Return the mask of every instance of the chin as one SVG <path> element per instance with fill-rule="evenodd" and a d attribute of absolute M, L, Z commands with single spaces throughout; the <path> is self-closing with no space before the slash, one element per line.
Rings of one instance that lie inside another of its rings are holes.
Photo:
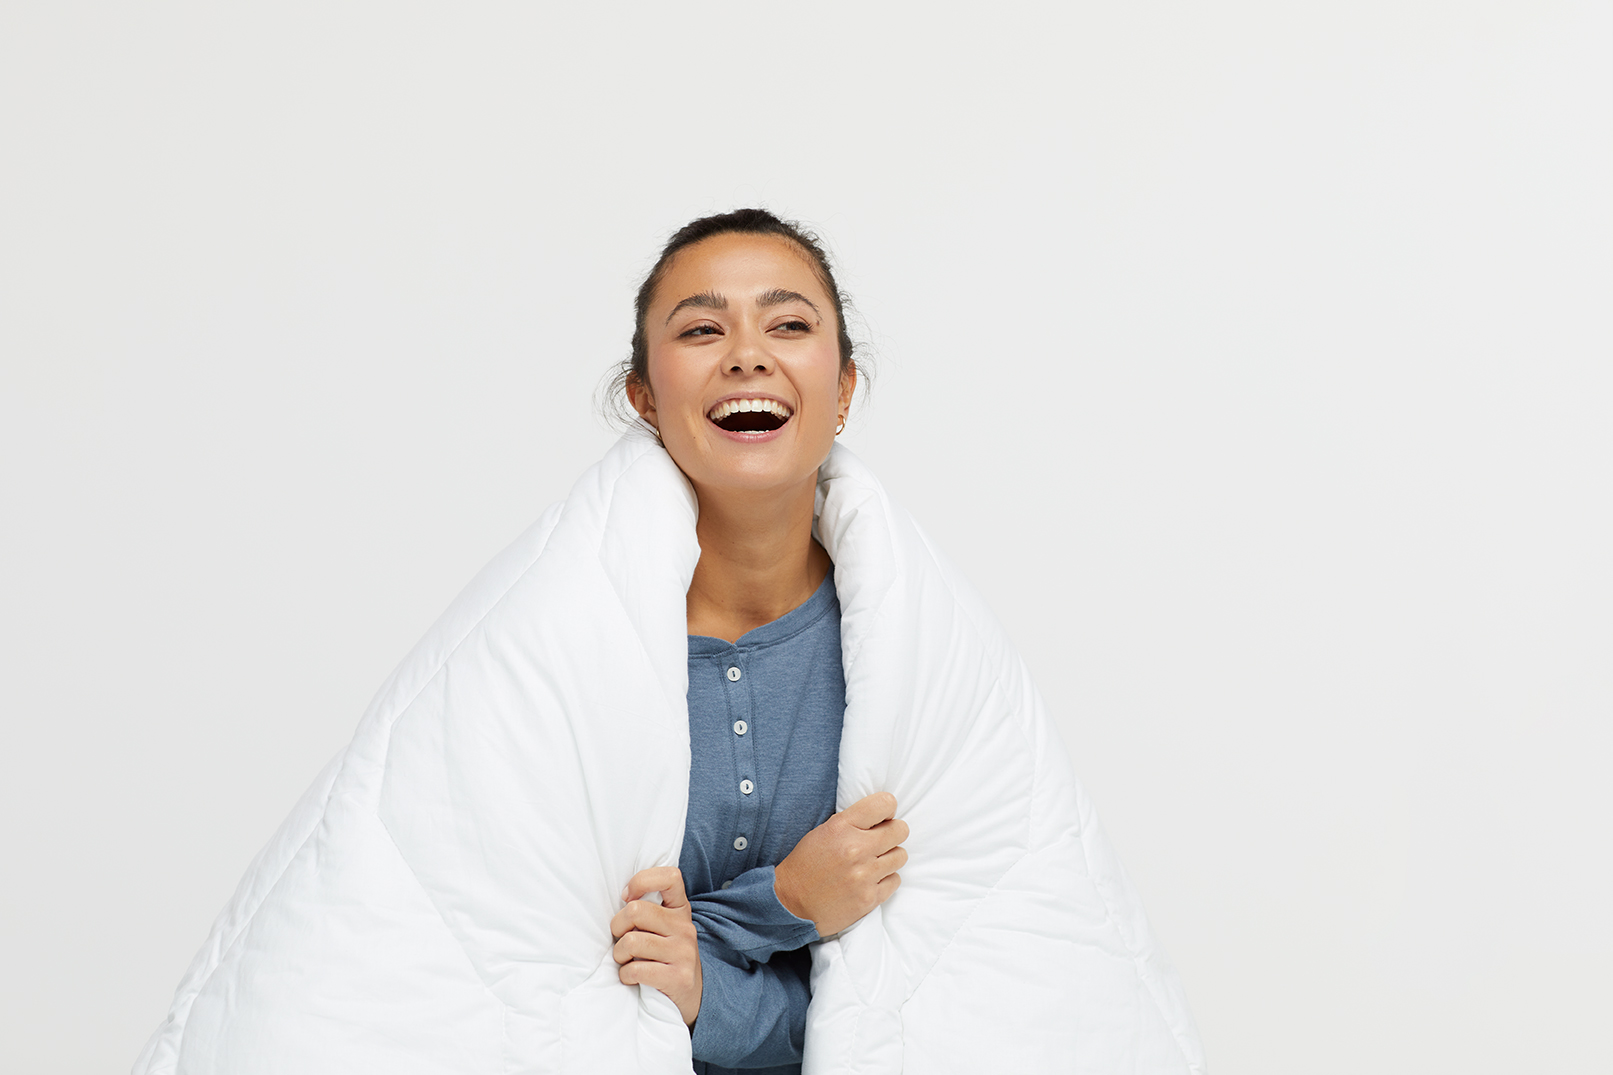
<path fill-rule="evenodd" d="M 745 458 L 730 460 L 708 457 L 696 473 L 683 468 L 697 488 L 750 495 L 771 493 L 786 494 L 804 485 L 815 485 L 816 472 L 824 459 L 811 457 L 803 458 L 791 452 L 794 458 L 786 459 Z"/>
<path fill-rule="evenodd" d="M 815 484 L 816 465 L 802 472 L 798 469 L 748 468 L 733 470 L 708 470 L 697 478 L 690 477 L 696 487 L 710 491 L 748 495 L 761 495 L 770 494 L 785 495 L 805 484 Z"/>

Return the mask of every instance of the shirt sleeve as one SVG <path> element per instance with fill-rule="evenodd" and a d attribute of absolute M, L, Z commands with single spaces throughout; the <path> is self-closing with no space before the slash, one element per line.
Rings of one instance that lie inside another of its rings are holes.
<path fill-rule="evenodd" d="M 729 951 L 754 963 L 766 963 L 775 953 L 797 949 L 819 938 L 812 921 L 799 918 L 781 904 L 774 888 L 775 868 L 770 865 L 745 871 L 732 881 L 729 887 L 690 898 L 691 914 L 703 945 L 709 938 Z"/>
<path fill-rule="evenodd" d="M 720 945 L 701 946 L 702 977 L 701 1009 L 692 1028 L 691 1049 L 694 1058 L 726 1068 L 772 1067 L 802 1062 L 806 1017 L 810 996 L 810 954 L 805 950 L 779 953 L 766 963 L 753 963 L 747 968 L 727 960 Z"/>
<path fill-rule="evenodd" d="M 810 997 L 810 955 L 802 946 L 818 937 L 812 922 L 797 918 L 778 901 L 773 885 L 773 866 L 745 871 L 727 889 L 690 899 L 699 942 L 702 971 L 702 1003 L 692 1031 L 691 1049 L 697 1059 L 728 1068 L 767 1067 L 802 1061 L 806 1015 Z"/>

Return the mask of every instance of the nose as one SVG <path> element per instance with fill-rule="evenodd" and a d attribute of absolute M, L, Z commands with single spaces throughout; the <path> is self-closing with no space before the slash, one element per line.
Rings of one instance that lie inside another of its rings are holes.
<path fill-rule="evenodd" d="M 773 360 L 765 345 L 765 340 L 753 329 L 747 329 L 735 334 L 734 343 L 727 358 L 727 372 L 732 374 L 759 373 L 771 373 L 774 364 Z"/>

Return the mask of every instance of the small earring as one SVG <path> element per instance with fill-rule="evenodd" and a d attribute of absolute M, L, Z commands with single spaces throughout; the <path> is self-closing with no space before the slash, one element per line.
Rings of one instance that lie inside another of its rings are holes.
<path fill-rule="evenodd" d="M 843 414 L 837 416 L 839 423 L 834 435 L 838 436 L 842 433 L 845 427 L 845 417 Z"/>

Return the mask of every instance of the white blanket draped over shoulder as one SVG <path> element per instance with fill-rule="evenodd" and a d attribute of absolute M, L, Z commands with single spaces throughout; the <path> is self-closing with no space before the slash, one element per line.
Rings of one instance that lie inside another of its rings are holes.
<path fill-rule="evenodd" d="M 471 583 L 382 687 L 348 747 L 331 762 L 253 864 L 179 987 L 170 1013 L 135 1066 L 138 1075 L 319 1075 L 323 1073 L 682 1073 L 690 1070 L 690 1037 L 673 1004 L 655 989 L 620 984 L 608 926 L 627 878 L 644 867 L 678 863 L 688 796 L 686 593 L 699 553 L 694 492 L 654 437 L 636 428 Z M 839 809 L 877 790 L 893 791 L 912 830 L 900 891 L 851 928 L 814 946 L 806 1073 L 1203 1072 L 1203 1060 L 1182 993 L 1076 780 L 1027 671 L 992 616 L 855 456 L 838 445 L 819 472 L 815 531 L 835 563 L 847 693 L 837 795 Z"/>

